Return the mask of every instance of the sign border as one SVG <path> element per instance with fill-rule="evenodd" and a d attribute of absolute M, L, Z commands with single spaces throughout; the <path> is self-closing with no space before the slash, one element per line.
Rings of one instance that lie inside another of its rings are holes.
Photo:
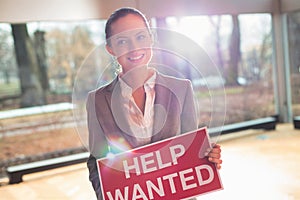
<path fill-rule="evenodd" d="M 205 131 L 205 135 L 207 135 L 203 138 L 206 138 L 209 144 L 208 144 L 210 148 L 212 148 L 212 144 L 210 140 L 211 140 L 209 135 L 207 127 L 204 127 L 191 131 L 178 135 L 171 137 L 155 142 L 145 145 L 135 148 L 122 152 L 113 155 L 115 155 L 116 156 L 129 153 L 133 151 L 135 151 L 144 148 L 167 141 L 175 139 L 182 137 L 185 137 L 186 135 L 194 133 L 200 131 Z M 216 164 L 214 164 L 215 168 L 220 184 L 221 187 L 218 189 L 216 189 L 206 192 L 186 198 L 185 198 L 181 200 L 186 200 L 200 196 L 214 192 L 219 191 L 224 189 L 222 181 L 220 177 L 220 175 L 219 171 L 216 167 Z M 105 198 L 102 181 L 99 165 L 98 163 L 102 161 L 102 160 L 109 159 L 108 157 L 101 157 L 103 158 L 96 159 L 96 163 L 98 172 L 101 190 L 101 194 L 103 199 L 106 200 Z M 201 145 L 200 148 L 202 147 Z"/>

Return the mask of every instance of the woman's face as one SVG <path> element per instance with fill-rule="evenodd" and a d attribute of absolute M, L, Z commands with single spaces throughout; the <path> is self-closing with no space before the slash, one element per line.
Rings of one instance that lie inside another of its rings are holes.
<path fill-rule="evenodd" d="M 106 47 L 110 54 L 116 57 L 119 63 L 122 67 L 123 73 L 125 73 L 136 67 L 146 66 L 149 63 L 152 56 L 152 52 L 151 47 L 152 43 L 152 39 L 148 29 L 145 24 L 145 23 L 141 17 L 133 14 L 128 14 L 111 24 L 112 37 L 109 38 L 111 44 L 106 46 Z"/>

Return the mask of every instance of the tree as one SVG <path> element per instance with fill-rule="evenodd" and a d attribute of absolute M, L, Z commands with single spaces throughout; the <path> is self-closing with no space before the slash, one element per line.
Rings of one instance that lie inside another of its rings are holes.
<path fill-rule="evenodd" d="M 49 88 L 49 84 L 47 70 L 48 69 L 46 52 L 45 45 L 45 36 L 44 38 L 45 32 L 43 31 L 38 31 L 40 30 L 34 32 L 34 47 L 38 64 L 39 68 L 39 74 L 41 85 L 44 91 L 47 91 Z"/>
<path fill-rule="evenodd" d="M 238 68 L 241 56 L 240 47 L 240 27 L 238 17 L 238 15 L 232 15 L 232 21 L 233 25 L 232 32 L 230 40 L 229 52 L 230 56 L 229 66 L 226 72 L 226 84 L 231 86 L 238 85 Z"/>
<path fill-rule="evenodd" d="M 28 33 L 26 24 L 11 24 L 16 56 L 19 72 L 19 77 L 21 85 L 21 102 L 20 107 L 27 107 L 32 106 L 41 105 L 45 104 L 45 98 L 40 80 L 38 63 L 33 46 L 33 44 L 30 38 Z"/>
<path fill-rule="evenodd" d="M 11 76 L 16 72 L 16 68 L 14 60 L 13 44 L 12 46 L 9 41 L 10 41 L 11 34 L 9 31 L 1 30 L 0 33 L 0 70 L 3 74 L 5 83 L 7 84 L 11 83 Z"/>
<path fill-rule="evenodd" d="M 49 62 L 49 68 L 52 70 L 49 70 L 48 75 L 51 82 L 51 90 L 55 90 L 57 92 L 62 93 L 60 92 L 65 92 L 70 85 L 71 83 L 67 84 L 65 80 L 67 76 L 68 77 L 72 75 L 69 72 L 71 60 L 70 51 L 71 53 L 70 42 L 70 34 L 69 32 L 58 29 L 55 29 L 48 31 L 46 36 L 47 42 L 47 51 Z"/>
<path fill-rule="evenodd" d="M 294 75 L 295 74 L 299 73 L 300 67 L 300 39 L 299 35 L 300 29 L 300 12 L 296 12 L 292 13 L 289 13 L 288 22 L 288 26 L 289 30 L 288 34 L 289 38 L 289 49 L 290 59 L 291 71 Z"/>
<path fill-rule="evenodd" d="M 293 104 L 300 104 L 300 72 L 300 40 L 299 36 L 300 28 L 300 12 L 295 12 L 293 13 L 289 13 L 288 16 L 288 25 L 289 46 L 289 53 L 291 77 L 292 100 Z M 300 112 L 298 108 L 296 110 L 297 106 L 293 106 L 293 111 L 295 115 L 299 115 Z"/>
<path fill-rule="evenodd" d="M 217 54 L 217 65 L 221 72 L 224 73 L 224 61 L 221 48 L 221 39 L 220 32 L 222 16 L 217 16 L 217 18 L 215 22 L 212 16 L 209 16 L 210 23 L 212 24 L 215 30 L 214 35 L 215 33 L 215 42 Z"/>
<path fill-rule="evenodd" d="M 74 83 L 74 79 L 77 71 L 84 60 L 88 56 L 90 52 L 95 46 L 88 31 L 85 27 L 78 26 L 74 28 L 72 26 L 69 30 L 55 29 L 48 32 L 46 36 L 47 42 L 47 47 L 49 62 L 49 68 L 52 68 L 49 72 L 49 78 L 53 84 L 51 89 L 53 89 L 60 93 L 61 92 L 66 93 L 71 92 Z"/>
<path fill-rule="evenodd" d="M 73 67 L 71 81 L 72 79 L 72 84 L 73 86 L 75 76 L 77 71 L 85 58 L 95 46 L 92 40 L 91 39 L 90 34 L 86 28 L 80 26 L 76 26 L 73 31 L 72 34 L 70 44 L 71 48 L 72 56 Z"/>

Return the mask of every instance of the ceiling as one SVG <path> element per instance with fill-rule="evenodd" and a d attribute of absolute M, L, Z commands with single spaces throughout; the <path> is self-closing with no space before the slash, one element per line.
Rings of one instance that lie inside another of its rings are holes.
<path fill-rule="evenodd" d="M 0 22 L 14 23 L 18 23 L 34 21 L 63 21 L 74 20 L 97 19 L 104 19 L 108 17 L 112 11 L 120 7 L 134 7 L 139 9 L 149 17 L 179 16 L 182 15 L 203 15 L 226 14 L 253 13 L 260 13 L 264 12 L 273 13 L 282 13 L 291 12 L 296 10 L 300 10 L 300 0 L 253 0 L 249 1 L 245 0 L 48 0 L 0 0 Z"/>

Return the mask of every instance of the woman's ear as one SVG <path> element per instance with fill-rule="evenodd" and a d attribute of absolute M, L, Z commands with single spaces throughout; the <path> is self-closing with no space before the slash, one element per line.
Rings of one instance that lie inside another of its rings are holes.
<path fill-rule="evenodd" d="M 115 56 L 115 54 L 112 49 L 110 45 L 108 44 L 106 44 L 106 49 L 110 55 L 111 54 L 113 56 Z"/>

